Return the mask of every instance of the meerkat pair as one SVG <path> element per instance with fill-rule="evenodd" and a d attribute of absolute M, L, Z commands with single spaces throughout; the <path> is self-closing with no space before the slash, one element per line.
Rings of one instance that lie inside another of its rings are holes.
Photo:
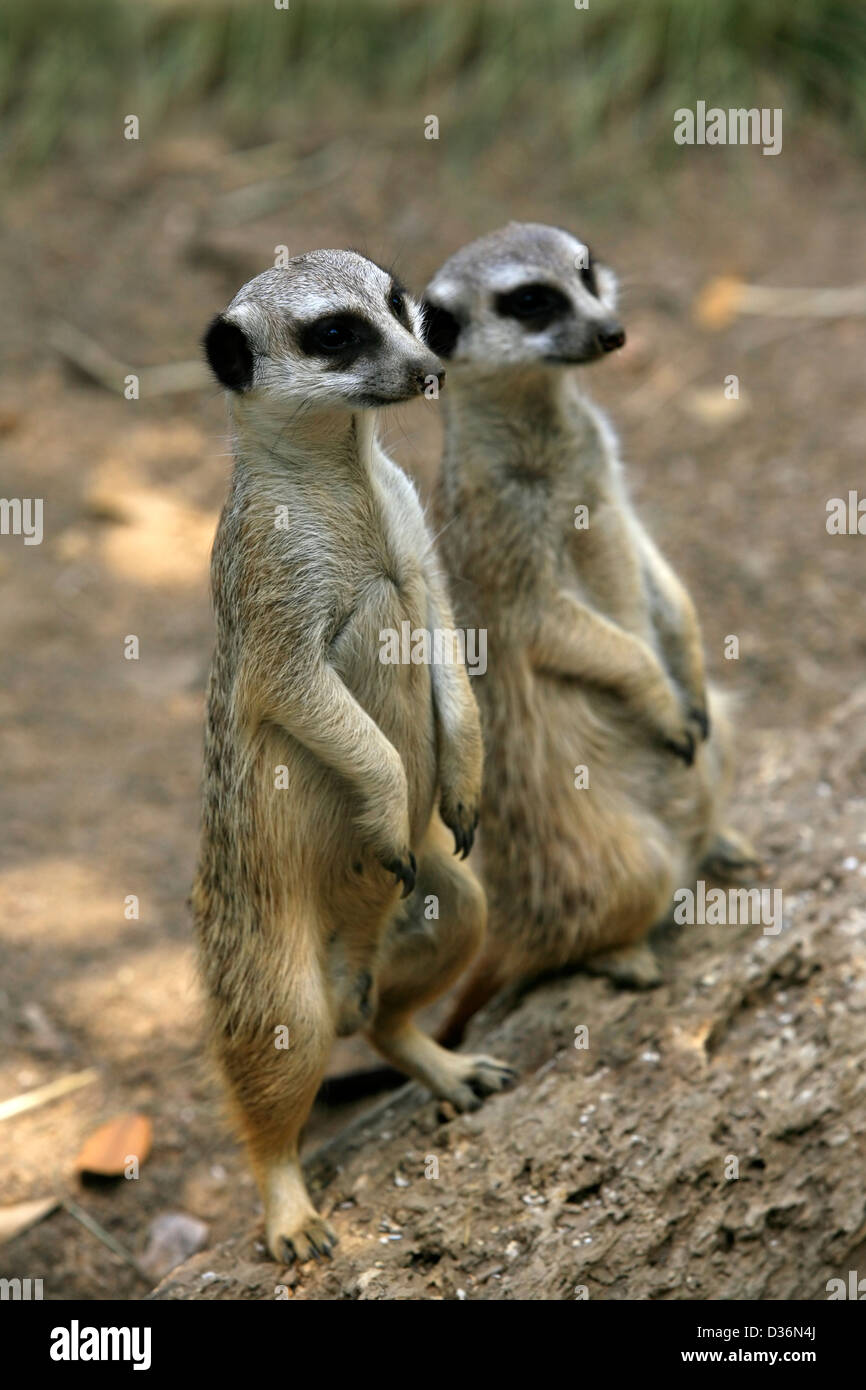
<path fill-rule="evenodd" d="M 420 309 L 388 273 L 362 257 L 345 251 L 317 251 L 252 279 L 209 328 L 204 344 L 211 368 L 231 397 L 235 466 L 211 561 L 217 640 L 207 700 L 202 848 L 192 897 L 212 1041 L 262 1194 L 268 1247 L 278 1261 L 328 1253 L 336 1237 L 307 1194 L 298 1156 L 299 1137 L 323 1077 L 334 1038 L 363 1028 L 387 1060 L 463 1111 L 508 1082 L 512 1069 L 492 1058 L 449 1053 L 414 1025 L 413 1013 L 449 987 L 479 948 L 485 924 L 484 892 L 463 859 L 472 845 L 481 789 L 481 733 L 465 667 L 381 661 L 382 632 L 422 629 L 454 633 L 450 606 L 415 488 L 377 443 L 371 411 L 413 397 L 443 376 L 440 362 L 419 338 Z"/>
<path fill-rule="evenodd" d="M 593 360 L 621 345 L 612 274 L 594 267 L 581 243 L 558 229 L 513 224 L 452 256 L 428 287 L 424 346 L 419 308 L 386 272 L 351 252 L 315 252 L 251 280 L 207 332 L 207 358 L 232 401 L 236 468 L 214 548 L 212 576 L 218 638 L 208 694 L 202 851 L 193 897 L 212 1038 L 262 1192 L 269 1249 L 278 1260 L 329 1252 L 336 1236 L 311 1205 L 300 1169 L 297 1145 L 336 1036 L 363 1029 L 387 1060 L 463 1110 L 514 1075 L 494 1058 L 450 1054 L 415 1026 L 411 1015 L 454 983 L 482 944 L 486 896 L 469 868 L 450 853 L 446 826 L 464 856 L 471 846 L 481 795 L 481 732 L 469 679 L 461 665 L 382 663 L 382 632 L 454 630 L 450 602 L 415 490 L 378 444 L 369 411 L 418 394 L 449 363 L 446 445 L 440 493 L 441 544 L 461 628 L 488 632 L 489 671 L 475 680 L 484 724 L 484 868 L 490 911 L 488 942 L 445 1031 L 455 1041 L 469 1016 L 502 984 L 579 962 L 633 985 L 654 983 L 658 968 L 644 938 L 708 855 L 724 870 L 750 858 L 744 842 L 719 832 L 730 773 L 725 719 L 708 709 L 699 627 L 687 594 L 649 539 L 628 502 L 613 434 L 562 368 Z M 576 508 L 585 508 L 589 525 L 575 527 Z"/>

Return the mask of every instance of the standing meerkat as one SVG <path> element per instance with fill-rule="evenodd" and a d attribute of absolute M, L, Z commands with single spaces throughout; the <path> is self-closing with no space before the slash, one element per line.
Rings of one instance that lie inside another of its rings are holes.
<path fill-rule="evenodd" d="M 456 1043 L 469 1016 L 502 985 L 576 962 L 637 987 L 656 983 L 660 974 L 645 933 L 670 914 L 674 888 L 694 881 L 699 865 L 726 876 L 755 862 L 750 848 L 733 832 L 720 831 L 730 780 L 729 734 L 723 712 L 715 704 L 711 734 L 700 627 L 688 593 L 651 540 L 630 504 L 614 433 L 566 368 L 594 361 L 623 345 L 625 334 L 615 315 L 616 280 L 570 233 L 544 225 L 514 223 L 459 250 L 433 277 L 426 294 L 427 340 L 449 366 L 445 448 L 439 496 L 440 546 L 459 622 L 488 630 L 489 670 L 476 684 L 485 736 L 483 860 L 489 907 L 488 945 L 440 1037 Z"/>
<path fill-rule="evenodd" d="M 255 277 L 210 325 L 204 343 L 209 363 L 230 397 L 235 465 L 211 560 L 217 641 L 207 700 L 202 850 L 192 897 L 212 1040 L 263 1196 L 268 1247 L 275 1259 L 302 1259 L 329 1252 L 337 1237 L 311 1203 L 301 1171 L 297 1145 L 335 1038 L 363 1028 L 387 1060 L 463 1111 L 506 1083 L 512 1071 L 490 1057 L 451 1055 L 416 1027 L 411 1015 L 451 984 L 481 944 L 486 908 L 480 883 L 452 851 L 449 830 L 464 858 L 471 847 L 480 798 L 481 734 L 466 670 L 459 665 L 386 664 L 381 658 L 383 635 L 409 621 L 411 629 L 453 631 L 453 621 L 415 488 L 377 443 L 372 408 L 409 399 L 442 375 L 441 364 L 419 339 L 420 310 L 390 275 L 367 259 L 347 251 L 316 251 Z"/>

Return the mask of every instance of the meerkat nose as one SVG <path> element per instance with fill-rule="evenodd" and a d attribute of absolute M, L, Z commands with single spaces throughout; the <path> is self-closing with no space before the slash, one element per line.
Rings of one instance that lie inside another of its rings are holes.
<path fill-rule="evenodd" d="M 427 370 L 417 369 L 411 374 L 420 394 L 423 393 L 432 379 L 436 380 L 440 389 L 444 382 L 446 374 L 444 370 L 431 368 Z"/>
<path fill-rule="evenodd" d="M 616 327 L 610 328 L 600 332 L 597 338 L 599 345 L 604 352 L 610 352 L 623 346 L 626 340 L 626 336 L 624 331 L 618 324 Z"/>

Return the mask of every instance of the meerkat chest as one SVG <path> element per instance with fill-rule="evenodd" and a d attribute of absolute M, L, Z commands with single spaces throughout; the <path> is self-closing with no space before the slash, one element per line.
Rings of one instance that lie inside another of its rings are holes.
<path fill-rule="evenodd" d="M 338 575 L 337 605 L 340 615 L 337 640 L 332 644 L 332 658 L 348 680 L 366 679 L 371 669 L 382 678 L 382 665 L 396 668 L 392 677 L 408 680 L 414 634 L 427 627 L 429 620 L 429 592 L 420 549 L 405 533 L 383 530 L 371 534 Z"/>
<path fill-rule="evenodd" d="M 642 632 L 647 620 L 646 602 L 640 558 L 634 540 L 633 530 L 622 500 L 591 480 L 585 480 L 579 489 L 582 500 L 573 504 L 562 553 L 563 583 L 580 601 L 631 631 Z"/>
<path fill-rule="evenodd" d="M 383 535 L 363 551 L 343 574 L 340 599 L 344 618 L 329 652 L 329 659 L 351 692 L 400 753 L 409 779 L 411 805 L 421 807 L 421 818 L 428 814 L 435 777 L 433 714 L 432 658 L 425 642 L 430 623 L 428 587 L 419 556 L 400 543 L 389 544 Z"/>
<path fill-rule="evenodd" d="M 340 529 L 350 528 L 349 542 L 332 548 L 328 564 L 333 596 L 333 634 L 328 651 L 330 661 L 365 708 L 400 741 L 398 730 L 410 728 L 413 721 L 425 722 L 429 702 L 430 666 L 412 659 L 412 635 L 430 624 L 430 598 L 426 570 L 429 541 L 419 500 L 409 480 L 390 461 L 375 452 L 364 491 L 349 500 L 339 516 Z"/>
<path fill-rule="evenodd" d="M 425 563 L 430 544 L 421 508 L 414 490 L 402 476 L 393 486 L 382 488 L 378 500 L 379 527 L 367 557 L 367 571 L 375 593 L 375 606 L 394 618 L 400 617 L 418 622 L 427 621 L 428 589 Z"/>
<path fill-rule="evenodd" d="M 428 543 L 426 532 L 419 507 L 418 515 L 413 515 L 413 509 L 391 509 L 382 517 L 380 529 L 366 556 L 365 579 L 370 587 L 370 602 L 375 611 L 395 617 L 401 615 L 422 621 L 426 616 L 428 593 L 424 564 Z"/>

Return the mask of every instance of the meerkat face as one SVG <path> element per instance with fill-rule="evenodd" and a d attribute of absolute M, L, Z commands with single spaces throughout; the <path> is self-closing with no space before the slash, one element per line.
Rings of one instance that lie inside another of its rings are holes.
<path fill-rule="evenodd" d="M 203 344 L 215 377 L 233 393 L 273 405 L 327 409 L 375 407 L 406 400 L 423 392 L 431 380 L 444 380 L 443 366 L 421 339 L 422 311 L 396 279 L 378 265 L 351 251 L 319 250 L 293 258 L 285 268 L 268 270 L 244 285 L 227 309 L 209 325 Z"/>
<path fill-rule="evenodd" d="M 536 224 L 513 224 L 473 242 L 453 255 L 430 281 L 424 300 L 426 341 L 445 360 L 495 371 L 532 365 L 570 365 L 591 362 L 624 345 L 625 333 L 615 314 L 616 280 L 613 272 L 597 263 L 586 245 L 562 229 Z"/>

